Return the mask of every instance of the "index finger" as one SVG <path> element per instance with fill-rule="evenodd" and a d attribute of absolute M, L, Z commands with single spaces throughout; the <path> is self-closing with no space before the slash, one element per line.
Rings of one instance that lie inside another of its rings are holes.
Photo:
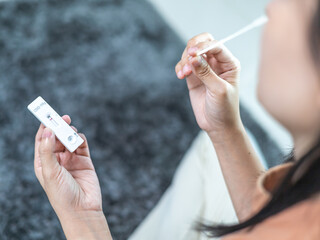
<path fill-rule="evenodd" d="M 188 52 L 190 48 L 192 48 L 198 44 L 202 42 L 211 41 L 215 40 L 214 39 L 213 36 L 209 33 L 202 33 L 195 36 L 188 41 L 187 46 L 183 53 L 182 58 L 182 59 L 187 57 L 188 56 Z"/>
<path fill-rule="evenodd" d="M 209 50 L 205 53 L 208 58 L 214 56 L 217 61 L 221 63 L 228 63 L 236 60 L 236 59 L 233 55 L 228 48 L 227 48 L 221 43 L 220 43 L 216 40 L 212 41 L 203 42 L 198 44 L 193 48 L 189 49 L 188 54 L 191 56 L 197 56 L 198 52 L 211 46 L 215 46 L 210 50 Z"/>
<path fill-rule="evenodd" d="M 83 156 L 90 157 L 90 153 L 88 143 L 85 135 L 81 133 L 78 134 L 84 141 L 79 147 L 76 151 L 76 154 Z"/>

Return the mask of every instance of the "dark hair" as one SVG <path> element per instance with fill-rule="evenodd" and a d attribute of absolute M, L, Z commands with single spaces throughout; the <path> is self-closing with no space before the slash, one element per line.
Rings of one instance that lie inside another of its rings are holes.
<path fill-rule="evenodd" d="M 210 225 L 199 223 L 195 226 L 197 230 L 203 232 L 210 237 L 218 237 L 244 229 L 247 231 L 251 231 L 255 226 L 270 217 L 294 205 L 315 195 L 320 192 L 320 139 L 314 147 L 298 161 L 295 161 L 293 154 L 290 155 L 285 162 L 295 162 L 280 184 L 272 193 L 272 197 L 268 203 L 257 213 L 247 220 L 238 224 L 230 225 L 224 225 L 218 224 L 210 226 Z M 310 33 L 310 43 L 312 54 L 316 63 L 320 63 L 320 54 L 319 50 L 320 40 L 320 2 L 319 0 L 316 12 L 311 24 Z"/>

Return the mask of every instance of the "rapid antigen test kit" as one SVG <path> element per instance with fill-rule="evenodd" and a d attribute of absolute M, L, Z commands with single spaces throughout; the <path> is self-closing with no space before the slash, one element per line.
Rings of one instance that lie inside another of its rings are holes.
<path fill-rule="evenodd" d="M 55 111 L 43 98 L 39 96 L 38 98 L 34 100 L 31 104 L 28 105 L 28 110 L 43 124 L 48 128 L 50 128 L 63 145 L 71 152 L 74 152 L 84 141 Z"/>

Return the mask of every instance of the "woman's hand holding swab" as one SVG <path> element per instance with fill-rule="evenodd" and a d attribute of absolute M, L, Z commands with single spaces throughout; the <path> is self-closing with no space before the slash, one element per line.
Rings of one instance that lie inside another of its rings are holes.
<path fill-rule="evenodd" d="M 203 56 L 197 56 L 197 52 L 210 46 L 217 43 L 210 34 L 205 33 L 197 36 L 190 40 L 187 47 L 184 52 L 181 60 L 176 67 L 176 71 L 178 78 L 182 79 L 187 77 L 187 83 L 194 113 L 199 126 L 210 135 L 221 136 L 226 132 L 241 128 L 241 123 L 239 111 L 238 80 L 240 69 L 240 65 L 238 60 L 231 54 L 229 50 L 222 45 L 220 45 L 209 51 Z"/>

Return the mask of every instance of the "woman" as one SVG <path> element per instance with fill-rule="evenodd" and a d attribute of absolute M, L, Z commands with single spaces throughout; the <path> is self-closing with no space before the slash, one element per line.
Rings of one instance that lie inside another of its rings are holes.
<path fill-rule="evenodd" d="M 223 236 L 223 240 L 244 239 L 320 239 L 320 124 L 320 75 L 318 69 L 320 62 L 320 0 L 274 0 L 268 7 L 267 12 L 269 20 L 264 33 L 262 45 L 262 54 L 259 83 L 257 91 L 259 100 L 272 116 L 288 129 L 294 140 L 293 156 L 284 164 L 271 169 L 265 173 L 246 135 L 239 113 L 238 80 L 240 69 L 239 63 L 224 46 L 218 46 L 202 57 L 195 56 L 198 51 L 216 42 L 210 34 L 202 34 L 190 40 L 176 68 L 178 79 L 186 78 L 192 105 L 199 126 L 207 132 L 215 148 L 230 195 L 240 223 L 226 226 L 198 223 L 197 229 L 211 236 Z M 87 141 L 73 154 L 69 153 L 55 137 L 50 130 L 40 126 L 35 143 L 35 172 L 54 209 L 57 214 L 68 239 L 112 239 L 102 208 L 99 184 L 90 157 Z M 64 116 L 65 121 L 70 124 L 71 120 L 68 116 Z"/>

